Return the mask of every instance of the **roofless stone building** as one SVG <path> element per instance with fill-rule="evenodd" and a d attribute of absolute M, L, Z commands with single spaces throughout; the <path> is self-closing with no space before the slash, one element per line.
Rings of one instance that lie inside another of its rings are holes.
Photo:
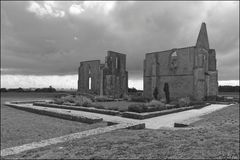
<path fill-rule="evenodd" d="M 127 94 L 128 88 L 128 73 L 126 70 L 126 55 L 124 54 L 111 51 L 108 51 L 108 53 L 105 59 L 105 64 L 101 64 L 99 60 L 95 60 L 80 62 L 80 65 L 78 73 L 78 91 L 84 93 L 88 93 L 98 95 L 107 95 L 112 96 L 115 98 L 120 98 Z"/>
<path fill-rule="evenodd" d="M 151 98 L 153 97 L 153 93 L 155 88 L 157 88 L 159 97 L 165 97 L 164 90 L 164 86 L 168 86 L 169 91 L 170 95 L 170 99 L 188 96 L 196 100 L 202 100 L 208 96 L 216 96 L 218 93 L 218 72 L 216 68 L 216 54 L 214 49 L 210 49 L 209 44 L 206 26 L 203 22 L 198 36 L 196 45 L 194 46 L 182 48 L 177 48 L 169 50 L 157 52 L 149 53 L 145 54 L 144 67 L 144 96 Z"/>

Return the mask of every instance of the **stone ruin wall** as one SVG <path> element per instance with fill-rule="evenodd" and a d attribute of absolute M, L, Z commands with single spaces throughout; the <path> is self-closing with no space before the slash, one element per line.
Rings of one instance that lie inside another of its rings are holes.
<path fill-rule="evenodd" d="M 126 55 L 124 54 L 119 53 L 111 51 L 108 51 L 108 54 L 105 59 L 105 64 L 100 64 L 100 60 L 97 60 L 80 62 L 78 84 L 78 91 L 83 93 L 87 93 L 99 95 L 106 95 L 111 96 L 117 98 L 125 96 L 127 94 L 128 86 L 128 73 L 126 70 Z M 91 77 L 91 89 L 89 89 L 89 77 Z"/>
<path fill-rule="evenodd" d="M 126 55 L 124 54 L 119 53 L 111 51 L 109 51 L 107 56 L 106 59 L 105 67 L 103 70 L 103 89 L 104 87 L 103 94 L 106 95 L 111 95 L 114 97 L 122 97 L 126 95 L 127 94 L 128 86 L 128 73 L 126 70 Z"/>

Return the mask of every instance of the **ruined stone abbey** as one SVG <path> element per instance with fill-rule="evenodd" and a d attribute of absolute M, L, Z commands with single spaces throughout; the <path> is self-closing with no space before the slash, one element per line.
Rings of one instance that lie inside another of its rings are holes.
<path fill-rule="evenodd" d="M 214 49 L 210 49 L 208 39 L 206 24 L 203 22 L 195 46 L 180 48 L 175 48 L 170 50 L 148 53 L 145 55 L 144 66 L 144 96 L 152 99 L 154 90 L 158 89 L 158 99 L 165 97 L 164 92 L 164 86 L 168 86 L 170 99 L 174 99 L 186 96 L 196 100 L 202 100 L 206 97 L 211 96 L 216 96 L 218 93 L 218 73 L 216 67 L 216 54 Z M 115 52 L 109 51 L 104 64 L 100 64 L 100 60 L 80 62 L 78 86 L 78 91 L 87 93 L 91 93 L 101 95 L 109 95 L 117 98 L 122 97 L 127 94 L 128 86 L 128 73 L 126 70 L 126 56 L 127 55 Z"/>
<path fill-rule="evenodd" d="M 181 48 L 177 48 L 169 50 L 157 52 L 149 53 L 145 54 L 144 67 L 144 96 L 148 97 L 152 97 L 154 89 L 157 88 L 160 97 L 164 97 L 164 84 L 168 84 L 169 88 L 170 98 L 171 99 L 188 96 L 196 100 L 202 100 L 208 96 L 216 96 L 218 92 L 218 73 L 216 67 L 216 54 L 214 49 L 210 49 L 208 39 L 206 24 L 203 22 L 198 36 L 197 41 L 195 46 Z"/>

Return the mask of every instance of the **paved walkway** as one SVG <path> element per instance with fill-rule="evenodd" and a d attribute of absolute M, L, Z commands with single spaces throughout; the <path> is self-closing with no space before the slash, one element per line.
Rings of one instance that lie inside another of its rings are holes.
<path fill-rule="evenodd" d="M 145 127 L 149 129 L 158 129 L 162 127 L 174 127 L 174 122 L 178 122 L 187 121 L 192 122 L 198 120 L 200 116 L 204 115 L 223 108 L 228 106 L 230 105 L 222 104 L 214 104 L 204 107 L 200 109 L 194 109 L 171 114 L 165 115 L 160 116 L 142 120 L 132 119 L 123 117 L 108 115 L 96 113 L 81 111 L 80 111 L 65 109 L 52 108 L 48 107 L 34 106 L 31 104 L 23 104 L 26 106 L 37 108 L 44 108 L 48 110 L 59 112 L 71 112 L 71 114 L 76 115 L 82 115 L 96 117 L 103 118 L 104 121 L 113 122 L 132 123 L 136 122 L 139 123 L 145 123 Z"/>

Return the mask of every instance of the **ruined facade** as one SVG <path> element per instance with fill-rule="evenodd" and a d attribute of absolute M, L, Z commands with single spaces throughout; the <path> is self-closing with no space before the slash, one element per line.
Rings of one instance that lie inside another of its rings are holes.
<path fill-rule="evenodd" d="M 164 98 L 165 96 L 163 89 L 167 83 L 169 87 L 170 99 L 174 99 L 187 96 L 193 99 L 198 100 L 202 100 L 206 97 L 211 96 L 216 96 L 218 93 L 218 73 L 216 67 L 216 54 L 214 49 L 210 49 L 209 45 L 207 32 L 205 23 L 202 23 L 200 31 L 198 36 L 196 45 L 191 47 L 179 48 L 164 51 L 149 53 L 145 54 L 144 67 L 144 96 L 151 98 L 153 97 L 153 92 L 156 87 L 158 91 L 158 98 Z"/>
<path fill-rule="evenodd" d="M 78 73 L 78 91 L 83 93 L 87 93 L 99 95 L 106 95 L 111 96 L 115 98 L 120 98 L 126 95 L 127 94 L 128 86 L 128 73 L 126 70 L 126 55 L 124 54 L 111 51 L 107 51 L 109 52 L 105 58 L 105 64 L 100 64 L 100 60 L 96 60 L 80 62 L 80 65 Z"/>

